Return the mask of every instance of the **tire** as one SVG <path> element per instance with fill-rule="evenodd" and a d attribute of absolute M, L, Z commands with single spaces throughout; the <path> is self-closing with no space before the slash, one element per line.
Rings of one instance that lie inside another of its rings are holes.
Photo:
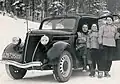
<path fill-rule="evenodd" d="M 6 64 L 5 67 L 6 67 L 6 71 L 9 77 L 13 79 L 22 79 L 25 75 L 27 71 L 27 70 L 20 68 L 19 68 L 15 66 Z"/>
<path fill-rule="evenodd" d="M 53 66 L 53 74 L 55 79 L 59 82 L 65 82 L 69 80 L 71 76 L 72 72 L 73 63 L 71 54 L 66 50 L 61 54 L 61 55 L 59 59 L 59 60 L 58 64 Z"/>

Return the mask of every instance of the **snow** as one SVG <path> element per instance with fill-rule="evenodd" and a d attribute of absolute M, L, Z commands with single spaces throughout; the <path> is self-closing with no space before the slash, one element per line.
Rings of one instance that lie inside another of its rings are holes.
<path fill-rule="evenodd" d="M 16 84 L 14 83 L 21 84 L 60 84 L 55 80 L 54 79 L 54 78 L 52 74 L 52 71 L 28 71 L 26 75 L 23 79 L 19 80 L 13 80 L 10 78 L 8 76 L 4 70 L 5 70 L 4 66 L 0 64 L 1 67 L 3 67 L 0 72 L 0 84 Z M 88 72 L 82 72 L 79 70 L 74 70 L 70 79 L 68 82 L 62 83 L 63 84 L 119 84 L 120 80 L 119 79 L 120 69 L 119 64 L 120 66 L 120 62 L 114 62 L 112 68 L 111 72 L 110 72 L 112 76 L 111 78 L 106 78 L 98 79 L 97 77 L 93 78 L 91 78 L 88 76 Z"/>
<path fill-rule="evenodd" d="M 0 15 L 0 31 L 1 29 L 0 34 L 0 53 L 2 53 L 4 48 L 5 48 L 5 46 L 11 42 L 11 38 L 15 36 L 18 36 L 22 38 L 23 39 L 25 38 L 25 34 L 27 29 L 26 28 L 26 21 L 22 19 L 18 19 L 17 17 L 17 19 L 11 18 L 7 16 L 4 16 Z M 19 84 L 58 84 L 58 82 L 54 80 L 52 73 L 52 71 L 28 71 L 24 79 L 18 80 L 13 80 L 10 78 L 8 76 L 5 71 L 5 69 L 4 65 L 0 64 L 0 84 L 16 84 L 14 83 Z M 98 79 L 97 77 L 93 78 L 91 78 L 88 76 L 88 72 L 86 73 L 82 72 L 79 70 L 77 70 L 73 71 L 73 73 L 69 81 L 64 84 L 119 84 L 120 82 L 119 76 L 120 72 L 120 62 L 113 62 L 113 64 L 111 72 L 110 72 L 112 76 L 111 78 L 106 78 Z M 29 27 L 32 28 L 38 29 L 40 24 L 41 23 L 36 23 L 29 21 Z"/>
<path fill-rule="evenodd" d="M 23 19 L 13 18 L 6 16 L 8 15 L 4 16 L 0 15 L 0 31 L 1 29 L 0 34 L 0 45 L 1 43 L 0 48 L 0 54 L 1 56 L 1 51 L 3 51 L 3 50 L 7 45 L 8 44 L 10 43 L 12 38 L 15 37 L 19 37 L 24 40 L 25 38 L 25 37 L 27 30 L 27 24 L 26 23 L 27 21 Z M 28 22 L 28 27 L 34 29 L 38 29 L 40 24 L 41 23 L 37 23 L 29 21 Z"/>

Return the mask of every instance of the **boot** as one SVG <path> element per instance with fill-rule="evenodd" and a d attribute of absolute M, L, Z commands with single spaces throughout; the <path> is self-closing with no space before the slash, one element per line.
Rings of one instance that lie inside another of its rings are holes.
<path fill-rule="evenodd" d="M 93 71 L 91 71 L 89 75 L 91 77 L 95 77 L 95 70 Z"/>
<path fill-rule="evenodd" d="M 83 64 L 84 62 L 83 68 L 83 72 L 86 72 L 87 71 L 87 67 L 86 58 L 83 58 Z"/>
<path fill-rule="evenodd" d="M 111 77 L 111 74 L 110 76 L 109 71 L 104 71 L 104 77 Z"/>
<path fill-rule="evenodd" d="M 103 78 L 103 71 L 98 71 L 98 78 Z"/>
<path fill-rule="evenodd" d="M 91 64 L 88 65 L 89 69 L 87 70 L 91 71 L 94 70 L 93 65 Z"/>
<path fill-rule="evenodd" d="M 89 76 L 91 77 L 95 77 L 95 70 L 92 65 L 93 64 L 89 64 L 89 68 L 90 72 Z"/>
<path fill-rule="evenodd" d="M 85 72 L 87 72 L 87 68 L 88 67 L 84 66 L 82 71 Z"/>

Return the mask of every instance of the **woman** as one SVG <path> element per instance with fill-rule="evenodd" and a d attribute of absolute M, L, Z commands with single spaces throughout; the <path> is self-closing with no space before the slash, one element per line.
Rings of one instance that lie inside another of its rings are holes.
<path fill-rule="evenodd" d="M 109 71 L 110 71 L 112 63 L 112 57 L 114 54 L 115 46 L 116 48 L 115 36 L 117 32 L 117 30 L 116 26 L 113 25 L 113 18 L 111 17 L 107 17 L 106 20 L 106 24 L 99 29 L 99 42 L 101 49 L 103 46 L 103 58 L 102 56 L 100 67 L 101 65 L 100 70 L 98 74 L 98 77 L 101 78 L 103 77 L 103 71 L 104 73 L 104 77 L 110 77 Z"/>
<path fill-rule="evenodd" d="M 99 70 L 99 63 L 98 58 L 99 44 L 98 39 L 99 35 L 98 32 L 98 28 L 96 24 L 93 24 L 91 27 L 91 32 L 89 32 L 88 36 L 89 34 L 88 39 L 89 46 L 88 44 L 90 51 L 90 55 L 92 63 L 92 64 L 89 76 L 94 77 L 95 77 L 95 73 L 96 66 L 97 64 Z"/>

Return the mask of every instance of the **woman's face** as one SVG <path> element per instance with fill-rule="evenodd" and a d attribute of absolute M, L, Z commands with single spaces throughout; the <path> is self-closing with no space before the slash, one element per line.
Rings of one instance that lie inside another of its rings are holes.
<path fill-rule="evenodd" d="M 109 16 L 106 21 L 107 24 L 112 24 L 113 21 L 112 20 Z"/>
<path fill-rule="evenodd" d="M 82 30 L 82 31 L 86 33 L 87 31 L 88 33 L 88 25 L 83 25 Z"/>
<path fill-rule="evenodd" d="M 91 28 L 92 31 L 98 31 L 97 26 L 96 24 L 93 24 Z"/>

